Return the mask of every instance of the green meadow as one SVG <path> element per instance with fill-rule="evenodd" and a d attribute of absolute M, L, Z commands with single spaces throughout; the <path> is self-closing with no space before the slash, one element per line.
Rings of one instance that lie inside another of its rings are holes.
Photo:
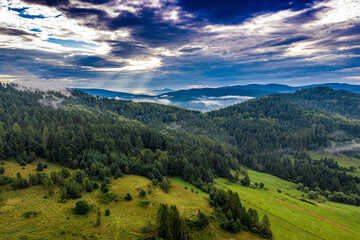
<path fill-rule="evenodd" d="M 356 168 L 355 172 L 347 171 L 346 170 L 347 174 L 349 174 L 360 177 L 360 159 L 354 157 L 350 157 L 343 154 L 324 153 L 310 152 L 309 153 L 311 158 L 315 160 L 320 160 L 320 159 L 325 157 L 329 158 L 333 158 L 338 164 L 341 167 L 349 168 L 351 166 L 357 167 Z"/>
<path fill-rule="evenodd" d="M 295 184 L 283 180 L 271 175 L 249 170 L 249 175 L 252 183 L 261 182 L 265 183 L 265 188 L 261 189 L 254 187 L 245 187 L 235 183 L 230 183 L 225 179 L 216 179 L 216 186 L 230 189 L 239 193 L 243 203 L 247 208 L 253 208 L 257 210 L 260 216 L 267 214 L 270 220 L 274 238 L 278 240 L 301 239 L 360 239 L 360 208 L 358 207 L 326 201 L 322 202 L 307 199 L 306 196 L 302 197 L 304 193 L 295 189 Z M 300 200 L 304 198 L 307 202 Z M 279 188 L 281 193 L 277 192 Z"/>
<path fill-rule="evenodd" d="M 118 197 L 118 201 L 107 204 L 99 203 L 100 189 L 89 193 L 83 193 L 81 198 L 87 201 L 91 207 L 91 212 L 84 216 L 74 214 L 73 210 L 77 200 L 69 200 L 65 203 L 57 203 L 60 188 L 56 188 L 55 194 L 49 198 L 43 198 L 48 193 L 40 185 L 14 191 L 9 189 L 9 186 L 0 187 L 0 240 L 27 239 L 136 239 L 148 229 L 154 228 L 156 221 L 156 213 L 160 203 L 166 203 L 176 205 L 184 217 L 194 218 L 199 208 L 209 216 L 213 216 L 213 211 L 210 207 L 204 193 L 192 186 L 187 189 L 179 183 L 187 183 L 178 178 L 172 179 L 170 193 L 165 193 L 157 186 L 151 185 L 151 181 L 143 177 L 130 175 L 111 181 L 110 188 Z M 246 232 L 242 232 L 235 235 L 221 230 L 218 222 L 215 218 L 211 220 L 210 225 L 199 232 L 191 233 L 192 239 L 247 239 L 252 240 L 261 239 L 257 236 Z M 15 176 L 18 170 L 24 177 L 36 170 L 36 163 L 28 164 L 24 169 L 14 162 L 5 162 L 5 176 Z M 139 197 L 139 189 L 150 190 L 152 191 L 143 198 Z M 100 208 L 101 216 L 101 226 L 96 226 L 98 208 Z M 129 202 L 122 200 L 128 191 L 134 199 Z M 44 171 L 48 173 L 52 170 L 60 170 L 58 166 L 49 164 L 49 169 Z M 150 201 L 148 207 L 140 206 L 140 202 L 144 200 Z M 32 215 L 26 219 L 25 214 L 33 211 L 36 216 Z M 106 209 L 110 209 L 110 217 L 104 214 Z M 194 192 L 190 191 L 192 187 Z"/>

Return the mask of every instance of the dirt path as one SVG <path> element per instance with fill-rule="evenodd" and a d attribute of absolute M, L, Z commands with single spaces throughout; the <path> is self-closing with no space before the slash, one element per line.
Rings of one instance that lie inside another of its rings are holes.
<path fill-rule="evenodd" d="M 332 221 L 326 218 L 316 214 L 298 206 L 280 199 L 273 196 L 270 196 L 270 197 L 286 204 L 293 207 L 305 212 L 313 216 L 318 218 L 331 224 L 339 227 L 345 230 L 349 231 L 353 231 L 354 230 L 350 229 L 347 227 Z"/>

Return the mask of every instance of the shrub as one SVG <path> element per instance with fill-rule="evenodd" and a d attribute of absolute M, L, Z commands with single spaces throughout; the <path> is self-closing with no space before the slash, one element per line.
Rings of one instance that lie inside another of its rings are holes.
<path fill-rule="evenodd" d="M 197 215 L 198 219 L 198 223 L 200 227 L 207 226 L 209 224 L 209 220 L 207 216 L 202 212 L 199 210 L 198 209 L 198 213 Z"/>
<path fill-rule="evenodd" d="M 298 183 L 297 187 L 295 188 L 299 190 L 303 190 L 304 187 L 302 183 Z"/>
<path fill-rule="evenodd" d="M 147 192 L 149 194 L 153 193 L 152 192 L 152 188 L 149 184 Z"/>
<path fill-rule="evenodd" d="M 146 195 L 146 191 L 142 189 L 141 189 L 139 193 L 140 198 L 141 197 L 145 197 Z"/>
<path fill-rule="evenodd" d="M 161 186 L 161 187 L 165 193 L 168 193 L 170 189 L 170 184 L 166 178 L 167 177 L 164 177 L 162 182 L 160 186 Z"/>
<path fill-rule="evenodd" d="M 105 193 L 109 191 L 109 187 L 108 186 L 104 181 L 101 185 L 101 190 Z"/>
<path fill-rule="evenodd" d="M 93 185 L 88 179 L 85 184 L 85 188 L 87 192 L 92 192 L 93 190 Z"/>
<path fill-rule="evenodd" d="M 308 193 L 308 197 L 311 199 L 317 199 L 319 193 L 316 191 L 309 191 Z"/>
<path fill-rule="evenodd" d="M 41 161 L 39 161 L 37 167 L 37 171 L 43 171 L 44 167 L 44 166 Z"/>
<path fill-rule="evenodd" d="M 109 191 L 110 192 L 107 192 L 103 194 L 99 197 L 99 201 L 104 204 L 108 204 L 113 201 L 116 201 L 117 197 L 113 192 Z"/>
<path fill-rule="evenodd" d="M 277 192 L 279 193 L 283 192 L 279 189 L 277 189 Z"/>
<path fill-rule="evenodd" d="M 0 176 L 0 186 L 12 183 L 13 181 L 13 179 L 7 176 Z"/>
<path fill-rule="evenodd" d="M 156 186 L 157 186 L 159 182 L 158 181 L 157 179 L 153 179 L 152 182 L 153 185 Z"/>
<path fill-rule="evenodd" d="M 131 201 L 132 199 L 132 197 L 130 193 L 127 193 L 124 199 L 127 201 Z"/>
<path fill-rule="evenodd" d="M 38 216 L 38 213 L 34 211 L 28 211 L 30 212 L 26 212 L 24 215 L 25 218 L 29 218 Z"/>
<path fill-rule="evenodd" d="M 88 202 L 84 200 L 80 200 L 76 202 L 75 209 L 75 213 L 79 214 L 80 215 L 85 215 L 90 211 L 90 207 L 88 203 L 86 203 Z"/>
<path fill-rule="evenodd" d="M 0 167 L 0 176 L 2 173 L 3 175 L 5 171 L 4 167 Z"/>
<path fill-rule="evenodd" d="M 110 215 L 110 211 L 111 210 L 107 209 L 105 211 L 105 216 L 109 216 Z"/>
<path fill-rule="evenodd" d="M 243 186 L 249 186 L 250 184 L 250 179 L 248 175 L 249 174 L 245 174 L 245 176 L 242 180 L 241 178 L 241 181 L 240 181 Z"/>
<path fill-rule="evenodd" d="M 139 206 L 143 208 L 147 208 L 149 206 L 150 202 L 147 200 L 143 200 L 139 202 Z"/>
<path fill-rule="evenodd" d="M 261 181 L 259 185 L 261 189 L 264 188 L 264 183 L 262 182 Z"/>
<path fill-rule="evenodd" d="M 99 188 L 99 186 L 97 182 L 94 182 L 93 185 L 93 189 L 95 190 Z"/>

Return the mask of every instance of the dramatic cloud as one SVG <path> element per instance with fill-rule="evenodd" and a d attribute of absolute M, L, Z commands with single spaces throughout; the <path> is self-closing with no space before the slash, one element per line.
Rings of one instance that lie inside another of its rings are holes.
<path fill-rule="evenodd" d="M 275 82 L 296 85 L 325 82 L 340 82 L 359 83 L 360 44 L 358 40 L 360 36 L 360 0 L 330 0 L 322 1 L 306 0 L 240 1 L 220 0 L 193 1 L 187 0 L 44 0 L 1 0 L 0 29 L 0 82 L 15 82 L 35 86 L 63 88 L 68 87 L 94 87 L 136 92 L 145 92 L 166 87 L 174 89 L 185 88 L 189 86 L 218 86 L 240 84 L 252 82 L 263 83 Z M 203 104 L 209 106 L 225 99 L 209 99 L 193 104 Z"/>

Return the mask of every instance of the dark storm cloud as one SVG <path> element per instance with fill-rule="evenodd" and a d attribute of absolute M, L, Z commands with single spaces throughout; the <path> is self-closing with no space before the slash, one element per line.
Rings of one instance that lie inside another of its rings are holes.
<path fill-rule="evenodd" d="M 9 74 L 13 74 L 20 71 L 30 72 L 37 77 L 46 79 L 67 78 L 90 79 L 103 78 L 105 73 L 96 71 L 97 67 L 107 67 L 105 68 L 120 67 L 124 65 L 121 63 L 114 63 L 100 57 L 92 56 L 85 57 L 83 56 L 74 56 L 70 58 L 64 58 L 64 54 L 60 53 L 51 53 L 43 51 L 18 49 L 8 49 L 0 48 L 0 63 L 10 63 L 8 64 L 0 64 L 0 72 Z M 94 67 L 96 68 L 90 70 L 85 67 Z"/>
<path fill-rule="evenodd" d="M 179 0 L 179 5 L 185 10 L 195 14 L 199 16 L 199 18 L 203 18 L 207 19 L 212 22 L 216 23 L 231 24 L 235 24 L 243 21 L 250 17 L 257 15 L 261 13 L 266 13 L 289 9 L 296 10 L 305 9 L 310 7 L 316 0 L 271 0 L 273 1 L 265 0 L 250 1 L 246 0 L 196 0 L 198 1 L 190 0 Z"/>
<path fill-rule="evenodd" d="M 69 0 L 24 0 L 24 2 L 35 4 L 43 5 L 53 7 L 62 6 L 66 6 L 70 4 Z"/>
<path fill-rule="evenodd" d="M 68 17 L 83 20 L 83 24 L 90 27 L 99 28 L 105 28 L 112 31 L 124 28 L 127 28 L 131 30 L 131 34 L 135 40 L 140 41 L 151 46 L 157 46 L 179 44 L 183 44 L 190 40 L 196 33 L 195 30 L 187 28 L 182 24 L 176 24 L 162 18 L 161 14 L 161 10 L 145 6 L 134 13 L 127 11 L 119 11 L 118 16 L 114 17 L 109 16 L 106 11 L 93 8 L 80 8 L 76 7 L 62 8 L 58 8 Z"/>
<path fill-rule="evenodd" d="M 67 17 L 75 19 L 82 20 L 83 24 L 86 26 L 96 28 L 107 27 L 109 20 L 109 18 L 107 12 L 103 10 L 101 10 L 94 8 L 81 8 L 72 7 L 68 8 L 60 8 L 59 10 L 64 13 Z"/>
<path fill-rule="evenodd" d="M 85 57 L 81 56 L 77 56 L 73 57 L 74 61 L 72 62 L 71 63 L 75 65 L 93 67 L 104 67 L 109 68 L 118 67 L 122 67 L 125 65 L 122 63 L 114 63 L 104 58 L 96 56 L 89 56 Z"/>
<path fill-rule="evenodd" d="M 324 1 L 306 0 L 271 0 L 247 0 L 160 0 L 158 4 L 150 0 L 132 1 L 128 0 L 26 0 L 27 3 L 35 3 L 39 6 L 20 4 L 17 9 L 6 9 L 22 21 L 27 21 L 25 26 L 13 25 L 21 29 L 0 26 L 0 43 L 9 49 L 0 49 L 0 74 L 7 73 L 19 69 L 23 69 L 41 78 L 53 79 L 62 78 L 88 81 L 88 86 L 108 78 L 110 89 L 112 82 L 132 82 L 144 75 L 144 89 L 149 82 L 158 88 L 198 84 L 215 86 L 232 84 L 236 81 L 263 81 L 277 79 L 284 81 L 305 77 L 311 73 L 314 78 L 322 74 L 353 67 L 358 67 L 360 51 L 356 35 L 360 34 L 360 21 L 353 15 L 349 15 L 354 7 L 351 0 L 342 0 L 353 7 L 344 8 L 335 0 Z M 42 44 L 27 43 L 41 34 Z M 41 15 L 25 15 L 27 14 L 44 14 L 47 19 L 41 19 Z M 26 50 L 20 48 L 35 49 L 40 48 L 44 51 L 34 50 Z M 38 5 L 51 6 L 51 10 Z M 132 88 L 138 87 L 137 81 Z M 60 18 L 64 24 L 57 22 Z M 39 19 L 23 19 L 27 17 Z M 163 87 L 164 82 L 170 84 Z"/>
<path fill-rule="evenodd" d="M 113 0 L 81 0 L 79 1 L 95 4 L 104 4 L 115 1 Z"/>
<path fill-rule="evenodd" d="M 109 41 L 111 48 L 111 53 L 112 55 L 124 58 L 129 58 L 133 56 L 139 56 L 143 55 L 148 54 L 149 51 L 147 47 L 142 46 L 138 43 L 133 43 L 122 41 Z"/>
<path fill-rule="evenodd" d="M 135 14 L 127 11 L 123 11 L 115 18 L 110 21 L 108 25 L 109 29 L 114 30 L 126 27 L 131 29 L 131 33 L 133 37 L 137 40 L 142 41 L 147 44 L 151 46 L 156 46 L 178 44 L 183 44 L 191 38 L 191 36 L 195 35 L 195 31 L 162 19 L 159 12 L 153 8 L 143 8 Z"/>

